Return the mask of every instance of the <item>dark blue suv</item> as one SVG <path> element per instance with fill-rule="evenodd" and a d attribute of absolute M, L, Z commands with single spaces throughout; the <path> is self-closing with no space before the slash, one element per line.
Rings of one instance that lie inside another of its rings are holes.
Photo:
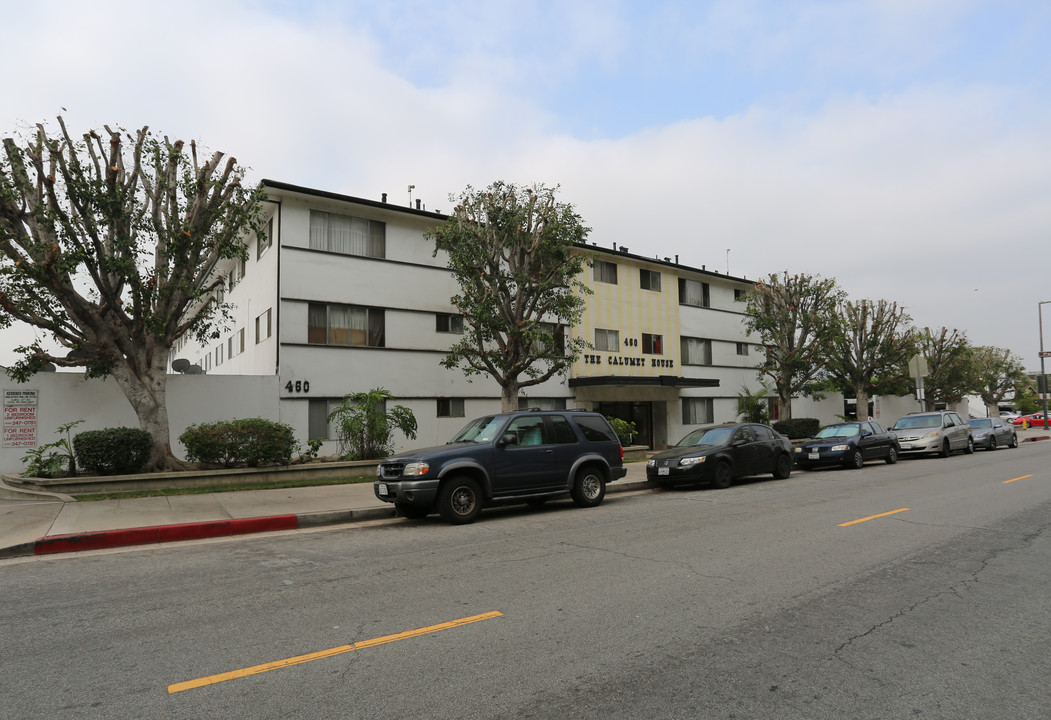
<path fill-rule="evenodd" d="M 401 516 L 417 519 L 437 510 L 445 521 L 458 524 L 474 522 L 486 502 L 523 500 L 535 505 L 568 492 L 578 507 L 595 507 L 603 501 L 606 483 L 625 477 L 622 446 L 608 421 L 600 414 L 583 410 L 549 411 L 531 409 L 483 416 L 468 423 L 447 445 L 404 452 L 380 461 L 373 491 L 380 500 L 393 503 Z"/>

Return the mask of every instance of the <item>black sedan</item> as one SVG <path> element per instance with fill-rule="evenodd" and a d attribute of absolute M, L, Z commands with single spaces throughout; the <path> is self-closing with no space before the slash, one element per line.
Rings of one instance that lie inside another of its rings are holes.
<path fill-rule="evenodd" d="M 777 480 L 789 477 L 792 465 L 792 446 L 788 438 L 761 424 L 730 424 L 697 429 L 690 433 L 675 446 L 654 455 L 647 463 L 647 479 L 661 486 L 692 483 L 707 483 L 719 488 L 728 488 L 735 479 L 758 474 L 771 473 Z"/>
<path fill-rule="evenodd" d="M 897 436 L 883 428 L 878 422 L 868 421 L 841 423 L 822 427 L 813 438 L 796 447 L 796 465 L 804 469 L 830 465 L 843 466 L 854 469 L 860 469 L 866 461 L 882 459 L 889 465 L 897 462 L 900 452 Z"/>

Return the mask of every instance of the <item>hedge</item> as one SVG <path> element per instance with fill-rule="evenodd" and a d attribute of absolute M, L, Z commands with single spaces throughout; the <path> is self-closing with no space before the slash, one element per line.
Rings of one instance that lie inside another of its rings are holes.
<path fill-rule="evenodd" d="M 139 428 L 118 427 L 82 432 L 73 437 L 73 445 L 76 458 L 81 467 L 97 475 L 115 475 L 134 474 L 142 471 L 148 461 L 153 445 L 153 439 L 149 433 Z"/>
<path fill-rule="evenodd" d="M 772 424 L 773 429 L 791 439 L 811 438 L 816 434 L 821 425 L 820 421 L 815 418 L 791 418 L 793 419 L 777 421 Z"/>
<path fill-rule="evenodd" d="M 292 428 L 288 425 L 260 418 L 251 418 L 192 425 L 178 438 L 185 446 L 188 459 L 192 461 L 233 467 L 239 465 L 256 466 L 264 464 L 288 464 L 297 447 Z"/>

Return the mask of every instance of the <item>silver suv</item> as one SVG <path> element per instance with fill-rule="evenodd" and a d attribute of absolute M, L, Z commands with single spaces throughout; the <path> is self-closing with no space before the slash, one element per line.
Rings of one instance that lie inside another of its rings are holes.
<path fill-rule="evenodd" d="M 961 450 L 968 454 L 974 452 L 974 442 L 971 426 L 954 411 L 930 411 L 912 413 L 901 418 L 890 428 L 898 438 L 902 454 L 935 453 L 942 457 L 947 457 L 951 452 Z"/>

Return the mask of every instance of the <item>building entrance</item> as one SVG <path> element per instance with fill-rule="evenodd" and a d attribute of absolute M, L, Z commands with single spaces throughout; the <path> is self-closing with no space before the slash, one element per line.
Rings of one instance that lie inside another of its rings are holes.
<path fill-rule="evenodd" d="M 653 450 L 653 402 L 638 402 L 595 402 L 595 410 L 607 416 L 621 419 L 634 424 L 636 431 L 632 444 L 643 445 Z"/>

